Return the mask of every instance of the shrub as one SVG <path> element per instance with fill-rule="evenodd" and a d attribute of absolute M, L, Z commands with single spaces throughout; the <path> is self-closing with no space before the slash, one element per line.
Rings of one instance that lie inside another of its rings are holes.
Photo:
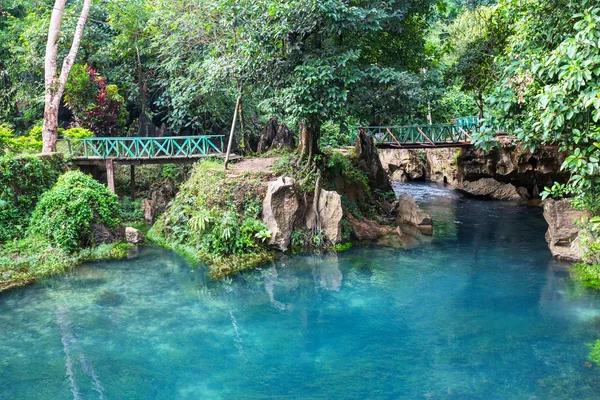
<path fill-rule="evenodd" d="M 35 126 L 29 131 L 27 135 L 19 136 L 15 136 L 13 128 L 6 124 L 0 124 L 0 153 L 8 153 L 8 152 L 17 154 L 24 153 L 40 153 L 42 148 L 41 129 L 42 130 L 41 126 Z"/>
<path fill-rule="evenodd" d="M 30 232 L 45 237 L 51 244 L 67 251 L 71 251 L 94 244 L 92 237 L 92 224 L 103 224 L 112 229 L 119 225 L 119 212 L 120 206 L 117 196 L 111 192 L 103 185 L 89 176 L 77 171 L 71 171 L 61 176 L 55 186 L 41 197 L 31 218 Z"/>
<path fill-rule="evenodd" d="M 24 155 L 18 156 L 6 155 L 0 157 L 0 243 L 13 238 L 21 237 L 28 227 L 31 214 L 37 203 L 39 197 L 56 183 L 59 176 L 67 170 L 67 166 L 60 155 L 45 156 L 40 158 L 32 155 Z"/>
<path fill-rule="evenodd" d="M 94 132 L 88 129 L 80 127 L 75 127 L 62 131 L 62 133 L 65 138 L 74 139 L 82 139 L 87 138 L 94 137 Z"/>

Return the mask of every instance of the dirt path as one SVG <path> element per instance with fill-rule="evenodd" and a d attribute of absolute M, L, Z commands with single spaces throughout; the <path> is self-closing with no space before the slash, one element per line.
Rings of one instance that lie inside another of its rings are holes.
<path fill-rule="evenodd" d="M 230 164 L 228 173 L 232 175 L 238 175 L 245 172 L 258 172 L 265 173 L 271 175 L 273 174 L 272 167 L 279 157 L 270 157 L 268 158 L 254 158 L 244 159 L 235 163 Z"/>

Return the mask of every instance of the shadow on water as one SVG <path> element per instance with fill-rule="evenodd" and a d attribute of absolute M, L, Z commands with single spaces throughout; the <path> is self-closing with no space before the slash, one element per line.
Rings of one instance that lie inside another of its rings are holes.
<path fill-rule="evenodd" d="M 503 203 L 468 200 L 440 186 L 409 184 L 395 189 L 412 193 L 434 218 L 435 234 L 431 243 L 403 251 L 382 247 L 360 246 L 339 254 L 285 256 L 259 270 L 222 281 L 209 280 L 204 269 L 192 269 L 177 254 L 157 248 L 142 248 L 137 259 L 86 264 L 68 275 L 0 295 L 0 399 L 258 399 L 279 397 L 289 399 L 533 399 L 597 399 L 600 392 L 599 368 L 586 368 L 587 344 L 597 338 L 600 327 L 600 296 L 570 280 L 564 265 L 551 259 L 544 240 L 545 225 L 540 210 Z"/>

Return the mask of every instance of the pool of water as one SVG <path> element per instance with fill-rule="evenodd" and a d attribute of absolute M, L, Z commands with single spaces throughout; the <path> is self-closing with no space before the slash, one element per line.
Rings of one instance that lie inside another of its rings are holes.
<path fill-rule="evenodd" d="M 228 281 L 209 280 L 204 269 L 193 269 L 171 251 L 144 247 L 134 259 L 83 265 L 68 275 L 0 294 L 0 399 L 501 399 L 600 399 L 600 366 L 586 367 L 588 344 L 600 337 L 600 295 L 570 280 L 564 265 L 552 260 L 544 240 L 545 224 L 539 209 L 498 202 L 477 202 L 435 185 L 408 185 L 395 188 L 413 194 L 434 217 L 435 237 L 410 250 L 362 246 L 337 254 L 291 256 Z"/>

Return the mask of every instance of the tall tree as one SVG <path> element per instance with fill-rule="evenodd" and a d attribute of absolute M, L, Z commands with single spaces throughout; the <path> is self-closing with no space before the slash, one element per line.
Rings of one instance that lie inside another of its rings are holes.
<path fill-rule="evenodd" d="M 58 112 L 69 74 L 77 55 L 90 9 L 92 0 L 84 0 L 80 16 L 75 31 L 71 47 L 68 54 L 64 59 L 60 73 L 57 77 L 57 62 L 58 44 L 61 26 L 66 0 L 56 0 L 54 6 L 51 17 L 46 48 L 45 61 L 45 101 L 44 120 L 42 133 L 43 139 L 43 153 L 50 153 L 56 151 L 56 146 L 58 130 Z"/>
<path fill-rule="evenodd" d="M 399 103 L 406 98 L 403 88 L 408 73 L 418 72 L 413 61 L 422 52 L 423 40 L 413 40 L 415 31 L 420 31 L 433 3 L 432 1 L 398 1 L 364 0 L 349 2 L 337 0 L 304 0 L 292 2 L 243 0 L 235 3 L 236 12 L 223 13 L 234 18 L 238 28 L 236 37 L 240 44 L 234 62 L 243 61 L 241 71 L 245 82 L 256 87 L 263 95 L 263 108 L 273 114 L 278 114 L 296 123 L 300 129 L 300 159 L 311 163 L 319 148 L 321 126 L 324 121 L 338 119 L 349 112 L 357 112 L 368 103 L 364 88 L 379 84 L 389 88 L 381 96 L 396 99 Z"/>

